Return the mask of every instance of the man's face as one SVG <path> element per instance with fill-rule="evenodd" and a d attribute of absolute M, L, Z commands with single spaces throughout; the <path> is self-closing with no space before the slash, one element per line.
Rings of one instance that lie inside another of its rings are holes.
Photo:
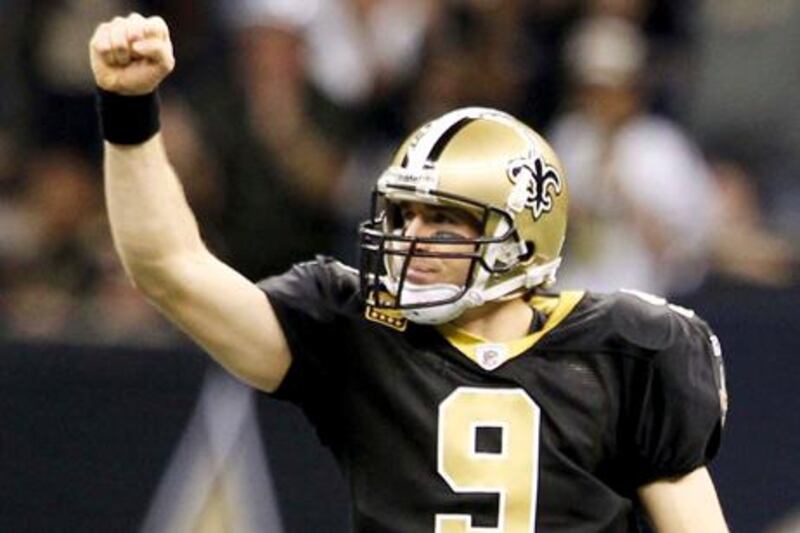
<path fill-rule="evenodd" d="M 411 237 L 460 240 L 477 238 L 480 234 L 480 225 L 476 218 L 464 210 L 452 207 L 437 206 L 411 202 L 401 202 L 397 207 L 402 224 L 402 232 L 404 236 Z M 448 283 L 461 286 L 466 283 L 471 263 L 471 259 L 427 257 L 414 257 L 410 261 L 406 276 L 408 282 L 419 284 Z M 471 244 L 451 244 L 447 243 L 425 244 L 419 243 L 415 250 L 422 251 L 444 253 L 470 253 L 475 251 L 475 246 Z M 395 265 L 399 272 L 405 257 L 396 255 Z M 404 243 L 398 246 L 405 248 L 409 246 Z"/>

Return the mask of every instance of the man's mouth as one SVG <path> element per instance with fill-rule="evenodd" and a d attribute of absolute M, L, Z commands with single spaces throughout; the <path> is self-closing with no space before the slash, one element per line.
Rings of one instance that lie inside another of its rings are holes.
<path fill-rule="evenodd" d="M 427 284 L 435 282 L 437 277 L 437 271 L 431 267 L 419 266 L 412 266 L 410 265 L 406 272 L 406 277 L 407 281 L 417 284 Z"/>

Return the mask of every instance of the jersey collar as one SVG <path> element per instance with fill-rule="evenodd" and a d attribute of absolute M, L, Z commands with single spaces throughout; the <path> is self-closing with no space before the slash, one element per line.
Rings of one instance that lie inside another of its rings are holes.
<path fill-rule="evenodd" d="M 548 317 L 543 327 L 539 330 L 524 337 L 510 341 L 500 343 L 496 343 L 477 335 L 470 333 L 449 323 L 437 326 L 439 331 L 451 345 L 468 358 L 486 370 L 494 370 L 506 362 L 520 355 L 532 347 L 549 332 L 561 324 L 584 296 L 584 291 L 564 291 L 557 295 L 551 296 L 534 296 L 530 301 L 531 306 Z"/>

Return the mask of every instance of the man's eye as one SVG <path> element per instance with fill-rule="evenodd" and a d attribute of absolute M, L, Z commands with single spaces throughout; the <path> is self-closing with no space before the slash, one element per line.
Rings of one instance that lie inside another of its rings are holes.
<path fill-rule="evenodd" d="M 448 240 L 464 240 L 465 238 L 464 236 L 458 233 L 449 231 L 439 230 L 434 233 L 432 237 L 436 238 Z"/>

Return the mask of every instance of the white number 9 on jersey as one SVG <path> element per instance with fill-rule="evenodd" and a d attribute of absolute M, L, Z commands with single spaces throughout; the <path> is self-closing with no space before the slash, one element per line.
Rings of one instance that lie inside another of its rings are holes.
<path fill-rule="evenodd" d="M 499 496 L 499 514 L 496 528 L 476 528 L 472 526 L 472 516 L 457 514 L 436 514 L 436 533 L 461 533 L 483 531 L 510 533 L 529 533 L 535 530 L 536 503 L 537 498 L 540 409 L 522 389 L 500 389 L 459 387 L 439 405 L 437 464 L 439 473 L 456 493 L 493 493 Z M 492 432 L 499 440 L 499 447 L 489 449 L 479 446 L 480 432 Z"/>

